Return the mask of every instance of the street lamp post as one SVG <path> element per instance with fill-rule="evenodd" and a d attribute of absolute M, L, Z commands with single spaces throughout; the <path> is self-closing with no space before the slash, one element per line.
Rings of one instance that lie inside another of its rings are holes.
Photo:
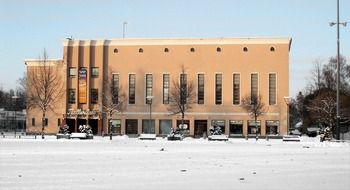
<path fill-rule="evenodd" d="M 332 22 L 328 24 L 331 26 L 337 25 L 337 68 L 336 87 L 336 114 L 337 118 L 336 125 L 336 136 L 337 140 L 340 140 L 340 132 L 339 127 L 340 117 L 339 106 L 340 108 L 339 97 L 340 78 L 340 33 L 339 26 L 340 24 L 346 27 L 347 23 L 348 22 L 339 22 L 339 0 L 337 0 L 337 22 Z"/>
<path fill-rule="evenodd" d="M 289 112 L 289 106 L 291 101 L 291 97 L 284 97 L 285 102 L 287 106 L 287 134 L 288 136 L 290 130 L 289 115 L 290 117 Z"/>
<path fill-rule="evenodd" d="M 17 99 L 20 98 L 16 95 L 14 95 L 13 97 L 12 95 L 12 100 L 13 98 L 15 102 L 14 105 L 15 103 L 14 108 L 14 120 L 15 124 L 14 133 L 15 138 L 16 138 L 17 124 L 16 112 L 17 108 Z"/>
<path fill-rule="evenodd" d="M 148 124 L 149 126 L 149 130 L 151 127 L 152 113 L 152 104 L 153 96 L 147 96 L 146 98 L 148 102 L 147 102 L 149 105 L 149 112 L 150 110 L 149 115 L 149 120 Z"/>
<path fill-rule="evenodd" d="M 126 26 L 128 24 L 125 20 L 123 23 L 123 40 L 125 38 Z"/>

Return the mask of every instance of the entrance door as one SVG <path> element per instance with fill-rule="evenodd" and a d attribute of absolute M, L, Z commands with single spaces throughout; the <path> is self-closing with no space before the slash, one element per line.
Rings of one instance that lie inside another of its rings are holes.
<path fill-rule="evenodd" d="M 89 119 L 89 125 L 91 128 L 94 135 L 96 135 L 98 132 L 98 120 L 96 119 Z"/>
<path fill-rule="evenodd" d="M 65 119 L 66 126 L 67 124 L 69 128 L 69 132 L 72 132 L 70 133 L 74 132 L 78 132 L 76 131 L 75 130 L 75 119 Z"/>
<path fill-rule="evenodd" d="M 194 137 L 197 138 L 206 137 L 207 135 L 207 120 L 195 120 L 194 123 Z"/>

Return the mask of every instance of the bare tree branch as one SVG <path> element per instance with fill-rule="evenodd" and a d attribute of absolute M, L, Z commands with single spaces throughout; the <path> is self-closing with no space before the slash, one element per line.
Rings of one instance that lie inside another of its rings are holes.
<path fill-rule="evenodd" d="M 30 109 L 35 108 L 39 108 L 42 112 L 42 118 L 45 119 L 46 113 L 48 110 L 54 111 L 54 105 L 61 99 L 64 94 L 64 84 L 62 78 L 59 74 L 59 71 L 56 65 L 52 65 L 53 63 L 48 60 L 48 56 L 46 50 L 44 49 L 42 57 L 40 55 L 38 61 L 39 66 L 28 69 L 28 74 L 27 83 L 28 87 L 27 96 L 27 107 Z M 44 128 L 45 124 L 42 122 L 42 136 L 44 139 Z"/>

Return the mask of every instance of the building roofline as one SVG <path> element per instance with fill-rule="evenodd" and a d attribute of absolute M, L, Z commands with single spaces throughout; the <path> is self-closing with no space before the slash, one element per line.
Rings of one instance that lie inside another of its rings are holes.
<path fill-rule="evenodd" d="M 24 62 L 25 65 L 30 66 L 36 66 L 45 61 L 41 59 L 25 59 Z M 56 63 L 63 62 L 63 59 L 46 59 L 45 62 L 49 63 L 53 64 L 51 63 Z"/>
<path fill-rule="evenodd" d="M 250 44 L 288 44 L 290 49 L 292 38 L 288 37 L 261 38 L 257 37 L 249 37 L 245 38 L 186 38 L 163 38 L 165 39 L 159 38 L 149 39 L 145 38 L 141 39 L 134 38 L 118 39 L 91 40 L 67 39 L 63 41 L 63 46 L 88 46 L 92 45 L 97 46 L 101 46 L 105 45 L 110 46 L 132 46 L 151 45 L 149 46 L 156 45 L 236 45 L 243 44 L 241 45 Z"/>

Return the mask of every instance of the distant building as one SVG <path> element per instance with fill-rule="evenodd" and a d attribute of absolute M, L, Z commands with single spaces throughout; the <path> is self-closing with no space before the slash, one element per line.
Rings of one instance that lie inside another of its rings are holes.
<path fill-rule="evenodd" d="M 25 132 L 26 130 L 26 122 L 25 124 L 26 118 L 26 110 L 16 111 L 7 111 L 3 109 L 0 109 L 0 132 L 14 132 L 15 130 L 18 132 Z"/>
<path fill-rule="evenodd" d="M 171 115 L 168 109 L 169 99 L 169 93 L 172 88 L 172 81 L 179 80 L 182 66 L 184 66 L 187 80 L 195 81 L 196 102 L 191 110 L 185 115 L 185 122 L 188 126 L 188 135 L 198 137 L 208 134 L 210 126 L 214 123 L 221 126 L 225 134 L 232 136 L 255 135 L 255 121 L 241 106 L 242 98 L 254 92 L 262 95 L 263 100 L 268 109 L 267 113 L 257 119 L 260 127 L 260 135 L 283 135 L 287 133 L 287 106 L 283 97 L 289 96 L 289 54 L 291 43 L 291 38 L 218 38 L 216 39 L 127 39 L 105 40 L 68 40 L 64 42 L 63 60 L 52 60 L 57 67 L 61 67 L 60 71 L 65 82 L 66 92 L 55 113 L 49 113 L 46 133 L 57 133 L 59 125 L 66 123 L 73 132 L 77 131 L 79 125 L 90 125 L 95 134 L 107 133 L 110 131 L 104 107 L 104 94 L 109 88 L 108 83 L 112 82 L 119 87 L 127 96 L 127 107 L 122 113 L 114 114 L 111 121 L 113 133 L 132 135 L 137 135 L 143 133 L 154 133 L 158 135 L 166 135 L 173 128 L 180 124 L 180 115 Z M 41 113 L 33 110 L 28 110 L 27 121 L 27 132 L 32 132 L 41 125 Z M 34 60 L 27 60 L 26 64 L 28 69 L 37 65 Z M 147 99 L 149 95 L 153 97 L 151 106 Z"/>

